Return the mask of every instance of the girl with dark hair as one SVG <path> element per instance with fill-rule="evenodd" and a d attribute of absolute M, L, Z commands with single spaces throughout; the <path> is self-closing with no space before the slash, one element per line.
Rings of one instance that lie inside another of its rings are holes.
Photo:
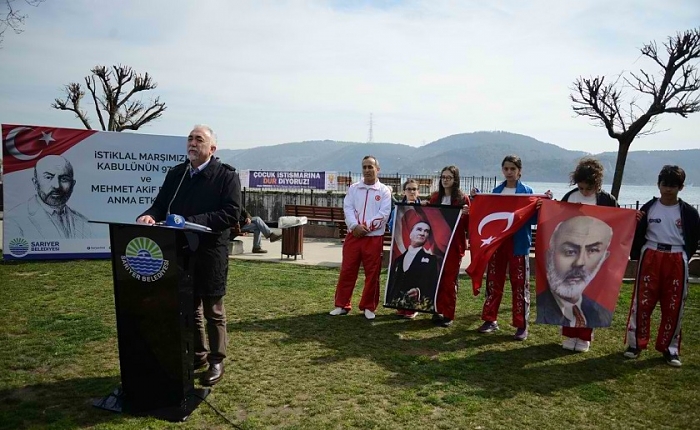
<path fill-rule="evenodd" d="M 597 159 L 590 157 L 585 157 L 580 160 L 575 169 L 570 175 L 570 185 L 576 185 L 576 188 L 565 194 L 561 201 L 565 202 L 604 206 L 619 207 L 619 206 L 614 196 L 602 190 L 603 176 L 604 169 L 602 164 Z M 590 328 L 562 327 L 562 335 L 566 337 L 562 343 L 563 349 L 579 352 L 585 352 L 589 350 L 593 335 L 593 329 Z"/>
<path fill-rule="evenodd" d="M 533 219 L 514 234 L 511 239 L 503 243 L 490 259 L 487 269 L 486 286 L 486 297 L 482 313 L 483 324 L 479 327 L 478 332 L 483 333 L 490 333 L 499 329 L 497 321 L 498 312 L 503 295 L 506 274 L 508 270 L 512 291 L 512 325 L 517 329 L 514 336 L 515 340 L 524 341 L 528 336 L 528 323 L 530 304 L 530 297 L 529 280 L 530 276 L 529 263 L 529 256 L 532 238 L 532 225 L 537 221 Z M 508 194 L 533 194 L 532 188 L 521 182 L 522 160 L 516 155 L 507 155 L 502 162 L 502 170 L 505 180 L 492 191 L 493 193 Z M 547 190 L 547 194 L 551 199 L 551 192 Z"/>
<path fill-rule="evenodd" d="M 453 239 L 444 261 L 436 303 L 436 310 L 438 314 L 433 315 L 433 321 L 444 327 L 450 327 L 454 321 L 458 287 L 458 275 L 461 262 L 467 248 L 467 230 L 470 199 L 460 190 L 460 182 L 459 169 L 455 166 L 448 166 L 442 169 L 440 179 L 438 191 L 433 192 L 429 200 L 429 204 L 437 204 L 457 206 L 462 207 L 462 214 L 457 224 Z"/>

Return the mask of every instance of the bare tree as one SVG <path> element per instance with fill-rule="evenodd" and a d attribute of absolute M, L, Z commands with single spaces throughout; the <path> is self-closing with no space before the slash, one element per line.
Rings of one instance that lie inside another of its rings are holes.
<path fill-rule="evenodd" d="M 149 102 L 148 106 L 141 101 L 132 99 L 137 93 L 154 89 L 158 86 L 147 72 L 143 75 L 138 74 L 129 66 L 116 65 L 109 68 L 102 66 L 96 66 L 91 70 L 91 74 L 83 79 L 91 96 L 102 130 L 109 131 L 138 130 L 143 125 L 160 117 L 166 109 L 166 105 L 157 97 Z M 79 105 L 85 94 L 80 83 L 70 83 L 64 87 L 65 99 L 56 99 L 51 105 L 54 109 L 72 111 L 88 130 L 92 128 L 86 112 Z"/>
<path fill-rule="evenodd" d="M 13 30 L 16 35 L 23 31 L 22 27 L 28 15 L 23 14 L 21 10 L 13 7 L 13 3 L 17 0 L 3 0 L 0 9 L 0 46 L 2 43 L 4 38 L 4 34 L 8 28 Z M 46 0 L 22 0 L 28 5 L 36 7 Z"/>
<path fill-rule="evenodd" d="M 575 115 L 591 118 L 595 125 L 604 127 L 610 137 L 617 140 L 619 145 L 612 190 L 614 196 L 618 198 L 629 148 L 636 137 L 656 133 L 654 129 L 659 115 L 665 113 L 678 114 L 685 118 L 690 114 L 700 110 L 700 77 L 698 73 L 696 60 L 700 59 L 700 27 L 669 37 L 664 44 L 665 53 L 659 51 L 656 42 L 647 43 L 640 49 L 642 56 L 652 60 L 660 69 L 657 73 L 649 73 L 642 69 L 637 73 L 629 73 L 628 77 L 622 75 L 612 82 L 606 82 L 604 76 L 592 78 L 578 78 L 574 83 L 570 97 Z M 625 98 L 625 89 L 631 90 L 636 94 L 630 99 Z M 643 107 L 643 100 L 647 102 Z"/>

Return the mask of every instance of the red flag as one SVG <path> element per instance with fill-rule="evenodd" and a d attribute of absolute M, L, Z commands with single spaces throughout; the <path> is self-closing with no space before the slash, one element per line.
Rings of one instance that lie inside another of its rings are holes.
<path fill-rule="evenodd" d="M 93 134 L 98 132 L 94 130 L 86 130 L 18 125 L 2 124 L 3 157 L 3 168 L 5 174 L 34 167 L 37 161 L 47 155 L 60 155 Z"/>
<path fill-rule="evenodd" d="M 503 241 L 509 238 L 523 226 L 527 224 L 536 211 L 536 204 L 539 196 L 524 194 L 513 195 L 491 194 L 480 194 L 473 199 L 470 207 L 469 222 L 469 237 L 471 262 L 466 271 L 472 279 L 474 295 L 479 295 L 482 280 L 488 261 Z"/>
<path fill-rule="evenodd" d="M 636 210 L 552 201 L 543 201 L 540 211 L 537 231 L 536 266 L 537 323 L 565 325 L 561 303 L 567 302 L 580 304 L 585 317 L 586 327 L 606 327 L 610 325 L 627 263 L 636 225 Z"/>

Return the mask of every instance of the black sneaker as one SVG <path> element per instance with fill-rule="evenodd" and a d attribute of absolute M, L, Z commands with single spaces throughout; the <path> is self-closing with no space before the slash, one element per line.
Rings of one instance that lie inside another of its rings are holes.
<path fill-rule="evenodd" d="M 642 350 L 629 346 L 623 354 L 624 357 L 630 359 L 634 359 L 638 358 Z"/>
<path fill-rule="evenodd" d="M 442 328 L 443 327 L 447 328 L 452 326 L 454 321 L 448 318 L 443 318 L 439 324 Z"/>
<path fill-rule="evenodd" d="M 668 364 L 673 367 L 681 367 L 682 365 L 678 355 L 676 354 L 671 354 L 668 350 L 664 352 L 664 357 L 667 363 Z"/>

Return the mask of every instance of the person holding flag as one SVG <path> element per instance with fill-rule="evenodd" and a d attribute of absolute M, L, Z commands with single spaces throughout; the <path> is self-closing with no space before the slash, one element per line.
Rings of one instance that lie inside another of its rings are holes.
<path fill-rule="evenodd" d="M 433 317 L 434 322 L 443 327 L 450 327 L 454 321 L 458 288 L 458 277 L 460 265 L 467 248 L 467 229 L 469 218 L 470 198 L 460 190 L 460 182 L 459 169 L 455 166 L 448 166 L 442 169 L 438 191 L 433 193 L 429 200 L 429 204 L 436 204 L 458 206 L 462 206 L 462 213 L 455 229 L 452 240 L 444 261 L 436 302 L 436 313 Z"/>
<path fill-rule="evenodd" d="M 490 333 L 499 329 L 497 321 L 498 312 L 503 295 L 506 273 L 508 269 L 512 291 L 512 323 L 517 329 L 514 336 L 514 340 L 525 341 L 528 336 L 528 322 L 530 306 L 530 297 L 529 280 L 530 276 L 529 263 L 529 258 L 532 236 L 532 225 L 536 223 L 536 216 L 531 216 L 528 220 L 523 222 L 518 230 L 513 233 L 512 237 L 502 241 L 489 260 L 486 278 L 487 290 L 482 312 L 483 323 L 478 329 L 478 333 Z M 516 155 L 507 155 L 502 162 L 502 170 L 505 180 L 491 192 L 498 194 L 509 195 L 522 194 L 533 194 L 532 188 L 521 182 L 522 160 Z M 474 271 L 468 269 L 468 273 L 475 279 Z M 551 199 L 551 193 L 549 189 L 545 194 Z M 473 189 L 471 193 L 475 194 L 477 190 Z M 475 288 L 476 295 L 479 289 Z M 536 207 L 532 207 L 533 213 Z"/>
<path fill-rule="evenodd" d="M 576 185 L 577 188 L 570 191 L 562 197 L 561 202 L 578 203 L 588 205 L 619 207 L 616 198 L 602 189 L 604 167 L 597 159 L 590 157 L 585 157 L 580 160 L 575 169 L 570 175 L 570 185 Z M 584 327 L 579 328 L 562 326 L 562 335 L 567 338 L 563 340 L 562 345 L 564 349 L 579 352 L 588 352 L 593 336 L 593 329 Z"/>

